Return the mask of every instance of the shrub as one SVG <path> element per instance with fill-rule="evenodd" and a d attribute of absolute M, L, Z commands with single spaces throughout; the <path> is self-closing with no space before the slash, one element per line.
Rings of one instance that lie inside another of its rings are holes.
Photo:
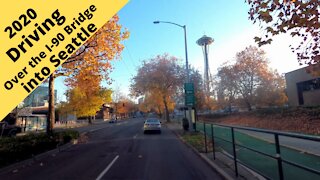
<path fill-rule="evenodd" d="M 70 130 L 67 131 L 57 132 L 52 135 L 54 136 L 49 136 L 44 133 L 31 133 L 23 136 L 11 137 L 6 137 L 0 138 L 0 167 L 16 162 L 26 159 L 30 158 L 33 156 L 55 148 L 56 148 L 58 144 L 64 144 L 69 142 L 73 139 L 79 138 L 79 132 Z"/>
<path fill-rule="evenodd" d="M 79 133 L 78 131 L 70 130 L 66 130 L 68 131 L 58 132 L 53 135 L 58 139 L 58 140 L 60 144 L 64 144 L 69 142 L 73 139 L 77 139 L 79 137 Z"/>

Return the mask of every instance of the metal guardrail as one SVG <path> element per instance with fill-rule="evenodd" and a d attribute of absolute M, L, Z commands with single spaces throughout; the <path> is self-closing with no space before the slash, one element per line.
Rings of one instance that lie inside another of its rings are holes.
<path fill-rule="evenodd" d="M 238 163 L 252 170 L 267 179 L 273 179 L 255 169 L 254 169 L 238 159 L 237 156 L 236 146 L 247 149 L 248 150 L 273 159 L 277 161 L 278 177 L 280 180 L 284 179 L 283 163 L 285 163 L 295 167 L 315 174 L 320 175 L 320 171 L 282 158 L 281 153 L 281 146 L 279 140 L 279 136 L 283 136 L 288 137 L 312 141 L 316 142 L 320 142 L 320 137 L 311 136 L 292 133 L 288 133 L 279 131 L 267 130 L 255 128 L 251 128 L 239 126 L 221 125 L 223 124 L 207 123 L 203 122 L 203 129 L 205 144 L 205 150 L 207 154 L 208 152 L 207 136 L 208 136 L 206 125 L 210 125 L 211 136 L 211 140 L 213 152 L 213 158 L 216 159 L 216 151 L 215 138 L 232 144 L 232 150 L 233 154 L 229 157 L 234 160 L 234 167 L 236 176 L 238 176 Z M 272 155 L 247 146 L 236 143 L 235 138 L 235 130 L 243 130 L 256 132 L 269 134 L 274 136 L 274 141 L 276 153 L 275 155 Z M 229 128 L 231 133 L 231 141 L 224 138 L 219 137 L 214 135 L 214 126 L 226 128 Z"/>

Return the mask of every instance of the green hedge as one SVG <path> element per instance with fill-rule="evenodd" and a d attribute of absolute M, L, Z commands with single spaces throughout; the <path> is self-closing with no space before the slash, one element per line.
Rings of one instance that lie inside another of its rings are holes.
<path fill-rule="evenodd" d="M 11 138 L 7 137 L 0 138 L 0 167 L 1 167 L 23 160 L 30 158 L 35 155 L 45 152 L 52 149 L 56 148 L 58 144 L 61 145 L 69 142 L 73 139 L 77 139 L 79 137 L 79 133 L 76 131 L 69 130 L 61 132 L 56 132 L 51 136 L 46 135 L 48 134 L 42 133 L 36 133 L 38 134 L 33 133 L 22 136 L 12 137 Z"/>

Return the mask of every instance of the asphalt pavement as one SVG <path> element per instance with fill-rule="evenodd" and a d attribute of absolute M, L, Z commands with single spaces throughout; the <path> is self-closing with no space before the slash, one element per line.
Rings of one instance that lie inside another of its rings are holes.
<path fill-rule="evenodd" d="M 103 123 L 79 129 L 82 132 L 88 132 L 88 142 L 74 145 L 56 154 L 52 154 L 44 159 L 40 159 L 30 165 L 10 171 L 0 171 L 0 179 L 4 180 L 27 179 L 37 180 L 38 179 L 94 179 L 132 179 L 151 180 L 155 179 L 168 180 L 172 179 L 187 180 L 222 179 L 217 172 L 207 165 L 200 157 L 178 140 L 176 136 L 169 130 L 163 127 L 161 134 L 143 134 L 143 119 L 132 119 L 121 121 L 115 124 Z"/>

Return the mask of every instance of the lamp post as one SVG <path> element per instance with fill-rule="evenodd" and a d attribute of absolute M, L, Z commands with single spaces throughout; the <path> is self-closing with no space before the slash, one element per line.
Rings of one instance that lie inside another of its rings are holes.
<path fill-rule="evenodd" d="M 154 24 L 165 23 L 170 24 L 180 27 L 184 29 L 185 48 L 185 52 L 186 66 L 186 75 L 187 73 L 186 83 L 190 83 L 189 70 L 188 57 L 187 44 L 187 40 L 186 25 L 181 25 L 176 23 L 165 21 L 155 21 L 153 22 Z M 189 130 L 194 128 L 192 120 L 192 107 L 188 106 L 189 118 Z"/>
<path fill-rule="evenodd" d="M 186 25 L 180 25 L 176 23 L 164 21 L 156 21 L 152 22 L 155 24 L 164 23 L 175 25 L 184 29 L 184 33 L 185 45 L 185 52 L 186 66 L 186 70 L 187 78 L 186 82 L 190 82 L 189 73 L 188 57 L 187 44 L 187 38 L 186 29 Z"/>

